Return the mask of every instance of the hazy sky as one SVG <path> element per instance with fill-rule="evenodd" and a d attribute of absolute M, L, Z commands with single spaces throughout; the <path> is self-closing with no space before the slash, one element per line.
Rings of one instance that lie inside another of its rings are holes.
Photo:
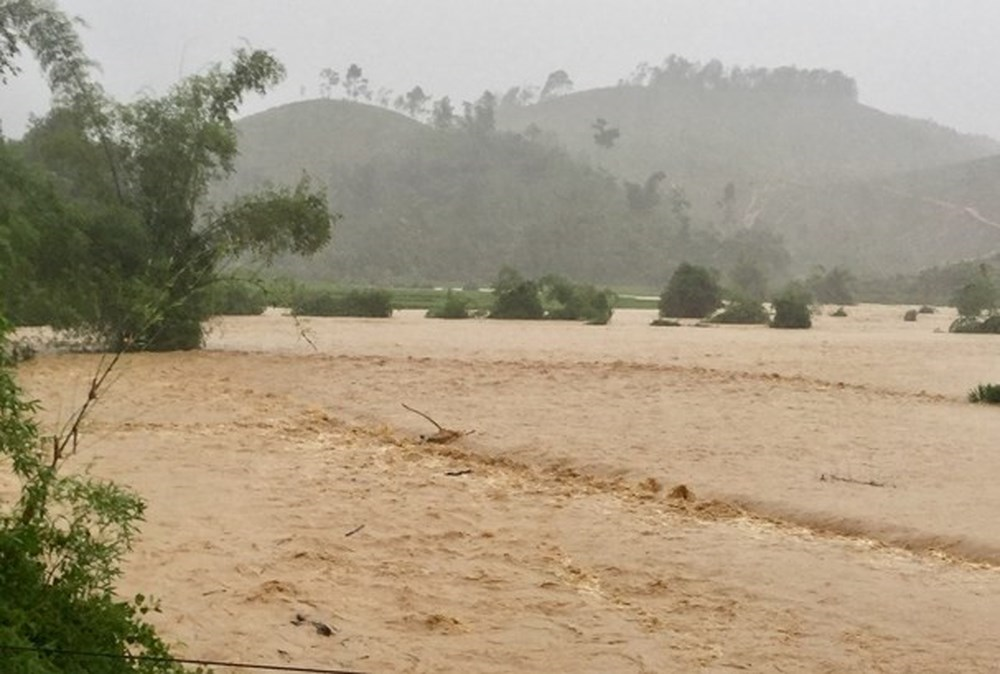
<path fill-rule="evenodd" d="M 192 73 L 215 61 L 226 60 L 231 50 L 247 41 L 254 47 L 272 49 L 288 68 L 288 80 L 264 100 L 249 103 L 248 112 L 318 94 L 319 70 L 328 66 L 343 72 L 352 61 L 361 65 L 373 88 L 387 87 L 399 93 L 419 84 L 433 96 L 451 95 L 454 102 L 474 99 L 485 89 L 501 90 L 517 84 L 542 84 L 550 71 L 565 68 L 579 89 L 615 84 L 642 61 L 658 64 L 671 52 L 700 62 L 719 57 L 725 64 L 839 69 L 858 80 L 862 102 L 889 112 L 930 119 L 966 132 L 1000 136 L 1000 0 L 615 0 L 191 0 L 61 0 L 58 6 L 90 24 L 82 31 L 89 54 L 102 65 L 104 86 L 115 96 L 126 101 L 144 90 L 162 94 L 179 75 Z M 49 98 L 32 61 L 24 61 L 24 74 L 0 90 L 0 118 L 7 136 L 20 135 L 29 112 L 45 112 Z"/>

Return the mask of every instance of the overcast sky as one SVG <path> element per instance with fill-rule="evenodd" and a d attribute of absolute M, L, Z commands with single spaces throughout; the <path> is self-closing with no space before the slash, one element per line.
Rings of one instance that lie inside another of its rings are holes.
<path fill-rule="evenodd" d="M 254 47 L 272 49 L 288 69 L 287 81 L 264 100 L 249 103 L 246 113 L 318 94 L 319 70 L 328 66 L 343 72 L 352 61 L 360 64 L 374 89 L 385 86 L 399 93 L 419 84 L 434 97 L 451 95 L 454 102 L 475 99 L 484 89 L 501 90 L 517 84 L 542 84 L 550 71 L 565 68 L 579 89 L 615 84 L 642 61 L 658 64 L 672 52 L 700 62 L 718 58 L 728 65 L 839 69 L 858 80 L 862 102 L 892 113 L 933 120 L 962 131 L 1000 136 L 1000 0 L 615 0 L 180 0 L 60 0 L 59 7 L 89 23 L 82 32 L 89 54 L 102 65 L 105 88 L 124 101 L 144 91 L 163 93 L 178 76 L 198 71 L 209 63 L 227 59 L 232 49 L 248 41 Z M 0 116 L 6 136 L 21 134 L 29 112 L 45 112 L 49 97 L 32 61 L 24 61 L 24 74 L 0 90 Z"/>

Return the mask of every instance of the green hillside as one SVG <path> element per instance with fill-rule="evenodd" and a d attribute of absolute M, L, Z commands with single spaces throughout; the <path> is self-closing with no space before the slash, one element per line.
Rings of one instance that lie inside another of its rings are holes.
<path fill-rule="evenodd" d="M 481 133 L 462 127 L 436 131 L 395 113 L 355 103 L 322 100 L 295 104 L 250 117 L 239 124 L 242 145 L 235 178 L 217 189 L 217 196 L 229 196 L 263 184 L 300 177 L 303 172 L 327 186 L 331 205 L 345 216 L 336 228 L 333 245 L 310 260 L 280 260 L 279 269 L 302 277 L 384 283 L 455 282 L 487 282 L 504 265 L 516 265 L 528 274 L 559 272 L 576 278 L 600 280 L 658 278 L 663 274 L 668 217 L 653 225 L 630 220 L 621 186 L 609 175 L 571 160 L 563 151 L 513 134 Z"/>
<path fill-rule="evenodd" d="M 433 136 L 433 131 L 417 121 L 378 107 L 346 101 L 314 100 L 280 106 L 240 120 L 238 124 L 240 157 L 238 161 L 240 186 L 267 181 L 278 183 L 297 180 L 304 169 L 316 177 L 337 167 L 382 161 L 407 150 L 418 139 Z"/>

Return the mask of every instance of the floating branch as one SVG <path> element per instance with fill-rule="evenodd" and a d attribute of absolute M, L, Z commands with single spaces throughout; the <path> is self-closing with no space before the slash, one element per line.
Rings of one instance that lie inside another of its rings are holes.
<path fill-rule="evenodd" d="M 422 417 L 433 424 L 437 428 L 437 432 L 431 435 L 420 435 L 421 441 L 439 444 L 446 444 L 475 432 L 476 431 L 461 431 L 445 428 L 434 419 L 427 414 L 421 411 L 402 403 L 404 408 Z"/>

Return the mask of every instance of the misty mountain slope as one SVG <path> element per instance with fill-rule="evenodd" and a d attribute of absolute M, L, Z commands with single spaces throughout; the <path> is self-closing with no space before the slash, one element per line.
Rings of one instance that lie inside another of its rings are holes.
<path fill-rule="evenodd" d="M 887 114 L 848 99 L 801 93 L 666 86 L 621 86 L 573 93 L 529 106 L 502 106 L 497 114 L 500 127 L 521 132 L 531 124 L 550 134 L 572 154 L 631 181 L 641 181 L 655 171 L 664 171 L 669 181 L 685 186 L 698 209 L 705 210 L 699 203 L 715 201 L 728 181 L 743 184 L 778 184 L 791 181 L 813 184 L 837 180 L 872 177 L 969 160 L 1000 152 L 1000 144 L 987 138 L 963 135 L 932 123 Z M 612 149 L 600 148 L 595 142 L 593 124 L 600 117 L 622 133 Z"/>
<path fill-rule="evenodd" d="M 790 187 L 775 194 L 762 208 L 760 217 L 774 230 L 782 234 L 793 257 L 813 258 L 826 265 L 846 265 L 863 272 L 903 272 L 939 264 L 988 256 L 1000 250 L 1000 155 L 953 165 L 902 174 L 878 180 L 840 183 L 819 187 Z"/>
<path fill-rule="evenodd" d="M 988 221 L 995 222 L 1000 219 L 1000 154 L 990 157 L 932 169 L 912 172 L 908 174 L 895 177 L 888 182 L 890 188 L 921 195 L 928 202 L 940 202 L 942 206 L 959 206 L 964 209 L 973 209 L 989 215 Z"/>

